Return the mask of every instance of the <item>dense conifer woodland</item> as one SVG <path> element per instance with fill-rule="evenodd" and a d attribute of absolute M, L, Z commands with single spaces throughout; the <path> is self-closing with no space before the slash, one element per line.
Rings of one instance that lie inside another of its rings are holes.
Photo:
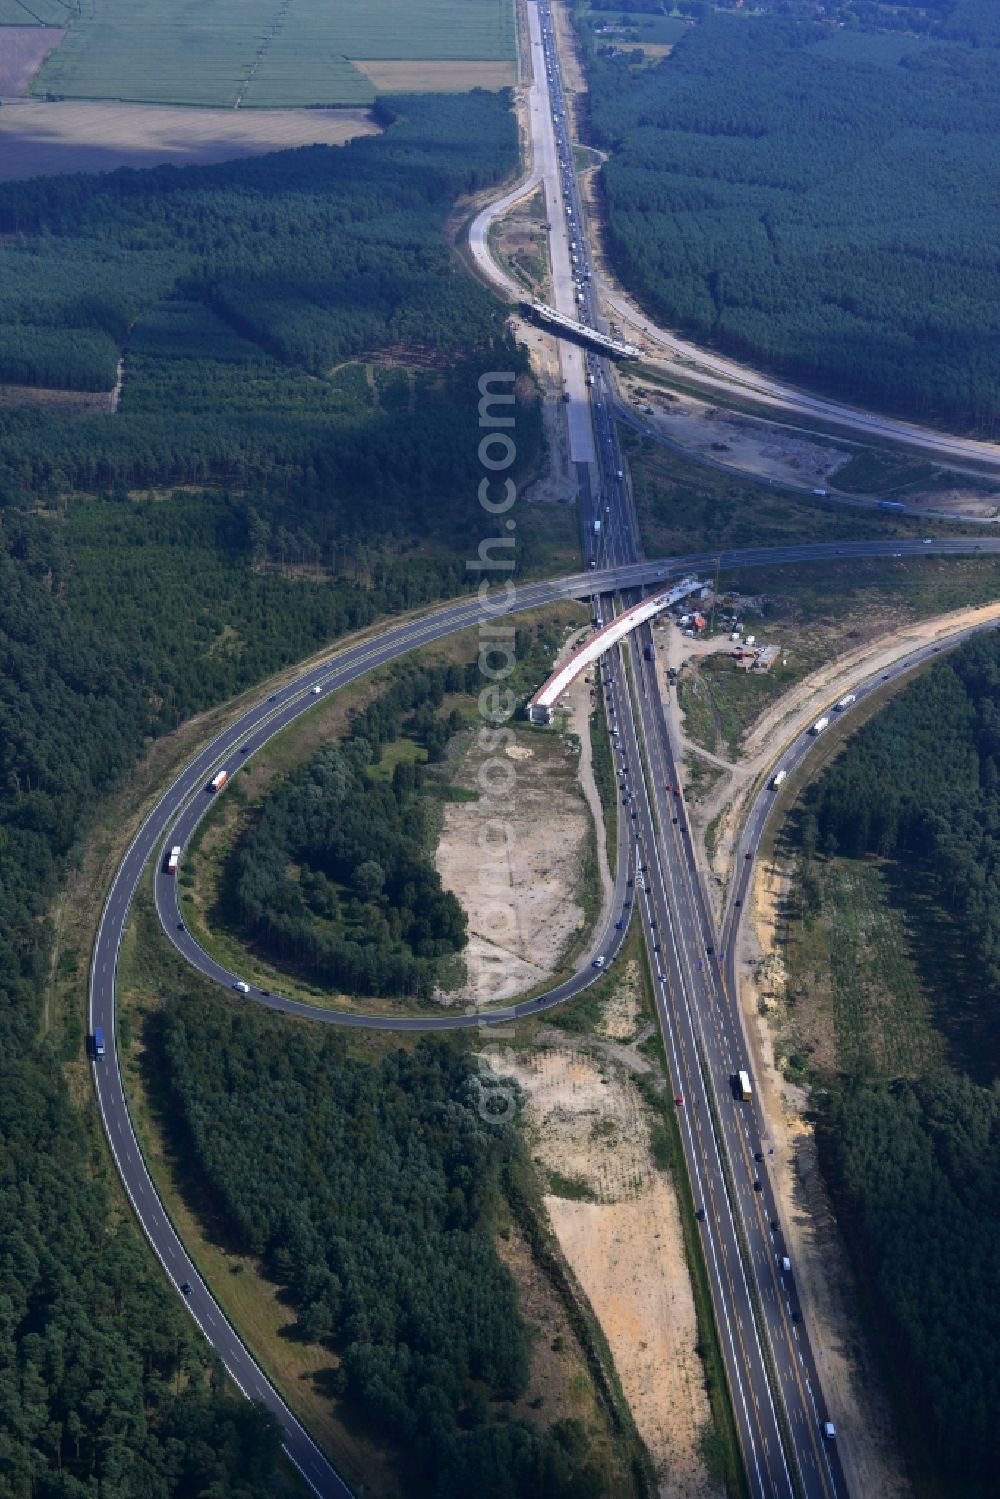
<path fill-rule="evenodd" d="M 277 1034 L 271 1017 L 220 1000 L 191 998 L 169 1010 L 163 1040 L 181 1149 L 191 1154 L 246 1251 L 258 1254 L 295 1302 L 302 1334 L 339 1352 L 326 1374 L 327 1383 L 368 1428 L 400 1443 L 405 1490 L 415 1495 L 482 1495 L 489 1499 L 596 1499 L 608 1491 L 583 1422 L 562 1418 L 545 1430 L 510 1409 L 526 1387 L 531 1347 L 512 1276 L 497 1254 L 495 1236 L 521 1195 L 522 1145 L 517 1128 L 490 1120 L 489 1084 L 464 1048 L 424 1039 L 412 1053 L 391 1052 L 376 1064 L 351 1058 L 341 1034 L 294 1029 Z"/>
<path fill-rule="evenodd" d="M 439 762 L 448 739 L 465 722 L 456 710 L 440 712 L 446 692 L 475 692 L 481 683 L 477 664 L 412 668 L 356 717 L 349 739 L 324 745 L 307 764 L 277 787 L 233 852 L 229 874 L 239 926 L 271 959 L 349 994 L 429 996 L 440 971 L 440 960 L 461 951 L 466 942 L 466 917 L 456 896 L 443 888 L 432 858 L 439 828 L 434 802 L 425 791 L 426 766 Z M 397 741 L 405 726 L 409 743 L 423 750 L 427 759 L 398 759 L 389 778 L 376 775 L 384 743 Z"/>
<path fill-rule="evenodd" d="M 121 351 L 126 373 L 118 414 L 64 414 L 33 404 L 0 407 L 0 1495 L 16 1499 L 185 1499 L 196 1494 L 264 1499 L 275 1494 L 276 1432 L 268 1418 L 226 1395 L 201 1343 L 104 1183 L 104 1156 L 71 1104 L 61 1065 L 83 1056 L 84 995 L 53 1036 L 42 1025 L 42 994 L 49 975 L 50 901 L 85 833 L 98 797 L 120 785 L 150 739 L 377 614 L 467 588 L 465 542 L 479 522 L 475 380 L 484 368 L 517 368 L 496 302 L 457 270 L 443 230 L 455 199 L 514 169 L 517 136 L 503 95 L 398 99 L 380 137 L 216 167 L 46 179 L 0 187 L 0 378 L 86 391 L 111 389 Z M 410 376 L 388 369 L 378 402 L 358 365 L 333 368 L 360 354 L 408 360 Z M 530 393 L 518 408 L 518 448 L 526 464 L 537 451 L 539 424 Z M 517 1358 L 488 1354 L 482 1366 L 502 1383 L 517 1382 Z M 400 1120 L 408 1107 L 401 1087 L 392 1097 Z M 443 1227 L 435 1245 L 444 1255 L 452 1241 Z"/>
<path fill-rule="evenodd" d="M 611 152 L 602 172 L 611 255 L 622 279 L 665 324 L 778 373 L 859 403 L 992 433 L 1000 417 L 1000 274 L 996 229 L 997 140 L 1000 135 L 1000 13 L 992 0 L 941 0 L 888 7 L 857 0 L 820 7 L 784 0 L 755 15 L 720 13 L 708 5 L 688 6 L 692 21 L 666 58 L 645 55 L 640 7 L 626 6 L 627 33 L 602 33 L 622 7 L 585 18 L 580 24 L 590 58 L 593 143 Z"/>
<path fill-rule="evenodd" d="M 948 1062 L 929 1074 L 890 1080 L 860 1068 L 836 1087 L 821 1129 L 824 1153 L 861 1270 L 881 1319 L 887 1353 L 926 1438 L 929 1461 L 947 1480 L 948 1491 L 983 1499 L 995 1492 L 1000 1446 L 996 1415 L 1000 1402 L 996 1353 L 1000 1334 L 1000 1020 L 1000 634 L 978 636 L 915 682 L 859 732 L 817 785 L 808 803 L 806 843 L 850 858 L 881 857 L 901 861 L 909 886 L 919 883 L 947 918 L 933 945 L 947 939 L 960 959 L 938 965 L 933 978 L 939 1024 L 950 1041 Z M 918 931 L 928 915 L 911 914 Z"/>

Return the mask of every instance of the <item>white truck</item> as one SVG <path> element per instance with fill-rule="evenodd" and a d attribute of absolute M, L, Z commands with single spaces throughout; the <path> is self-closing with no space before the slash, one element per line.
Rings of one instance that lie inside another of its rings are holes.
<path fill-rule="evenodd" d="M 856 694 L 850 693 L 839 700 L 835 705 L 835 711 L 842 711 L 852 704 L 856 701 Z"/>
<path fill-rule="evenodd" d="M 787 771 L 781 768 L 773 777 L 770 784 L 773 789 L 777 789 L 784 781 L 787 777 Z"/>
<path fill-rule="evenodd" d="M 828 716 L 822 716 L 812 725 L 809 732 L 814 736 L 820 734 L 828 725 L 830 720 Z"/>
<path fill-rule="evenodd" d="M 599 517 L 593 521 L 593 534 L 596 536 L 600 534 L 601 530 L 601 521 Z"/>

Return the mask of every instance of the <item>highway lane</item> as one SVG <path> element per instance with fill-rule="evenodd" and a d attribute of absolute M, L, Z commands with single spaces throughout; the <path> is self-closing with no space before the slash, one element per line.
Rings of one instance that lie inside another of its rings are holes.
<path fill-rule="evenodd" d="M 698 982 L 703 976 L 698 939 L 678 894 L 677 869 L 671 867 L 673 808 L 659 805 L 663 793 L 656 774 L 645 773 L 659 748 L 645 720 L 657 694 L 648 695 L 634 641 L 612 653 L 608 664 L 609 724 L 622 764 L 630 819 L 636 840 L 637 892 L 653 979 L 658 1015 L 675 1096 L 683 1099 L 679 1120 L 687 1170 L 699 1207 L 704 1254 L 740 1448 L 753 1499 L 790 1499 L 798 1492 L 785 1441 L 798 1439 L 807 1471 L 817 1458 L 815 1431 L 805 1432 L 802 1417 L 790 1426 L 780 1381 L 773 1390 L 767 1369 L 770 1356 L 754 1307 L 760 1292 L 753 1265 L 740 1251 L 746 1229 L 725 1152 L 733 1142 L 718 1134 L 719 1103 L 706 1073 L 700 1011 L 707 999 Z M 592 565 L 635 563 L 640 555 L 638 521 L 614 420 L 616 404 L 610 366 L 594 353 L 587 358 L 597 448 L 599 481 L 591 487 L 593 506 L 589 516 Z M 586 237 L 581 234 L 578 293 L 584 317 L 598 324 Z M 569 141 L 563 143 L 566 204 L 576 205 L 582 219 Z M 642 684 L 643 700 L 635 714 L 623 661 L 624 654 L 631 656 L 631 679 Z M 835 1499 L 822 1486 L 808 1485 L 806 1499 Z M 596 607 L 606 618 L 617 605 L 615 599 L 601 598 Z"/>
<path fill-rule="evenodd" d="M 671 892 L 673 875 L 665 860 L 664 812 L 649 795 L 627 674 L 621 661 L 627 647 L 616 648 L 605 668 L 612 737 L 618 755 L 634 843 L 636 896 L 642 918 L 657 1011 L 663 1037 L 691 1189 L 700 1217 L 705 1261 L 736 1425 L 753 1499 L 793 1495 L 794 1489 L 783 1450 L 780 1423 L 764 1370 L 764 1355 L 754 1318 L 751 1288 L 740 1257 L 738 1233 L 702 1072 L 694 1011 L 687 999 L 693 979 L 689 932 L 678 929 Z"/>
<path fill-rule="evenodd" d="M 779 801 L 771 780 L 779 767 L 788 774 L 801 765 L 820 738 L 805 729 L 776 758 L 753 801 L 734 855 L 735 862 L 715 960 L 719 1000 L 715 1015 L 725 1031 L 731 1070 L 744 1067 L 752 1074 L 752 1053 L 739 998 L 738 956 L 741 924 L 753 884 L 761 840 Z M 997 628 L 995 620 L 961 628 L 948 638 L 918 647 L 882 671 L 871 673 L 850 688 L 854 701 L 838 712 L 833 704 L 815 715 L 848 719 L 859 704 L 881 689 L 886 682 L 908 674 L 984 630 Z M 770 1307 L 797 1337 L 804 1329 L 795 1283 L 795 1267 L 783 1268 L 787 1256 L 776 1213 L 773 1209 L 773 1255 L 770 1270 L 776 1281 L 777 1299 Z M 761 1209 L 767 1215 L 774 1198 L 766 1163 L 773 1150 L 766 1147 L 767 1127 L 756 1098 L 746 1108 L 744 1127 L 748 1150 L 755 1160 L 754 1168 L 763 1186 Z M 806 1387 L 816 1409 L 816 1425 L 835 1416 L 823 1410 L 815 1359 L 808 1337 L 802 1336 L 800 1353 Z M 842 1474 L 844 1469 L 839 1448 L 828 1453 Z M 773 1266 L 782 1266 L 778 1275 Z"/>
<path fill-rule="evenodd" d="M 639 644 L 653 648 L 648 625 L 609 657 L 608 688 L 619 714 L 608 713 L 615 746 L 625 757 L 630 817 L 637 840 L 639 900 L 671 1079 L 681 1104 L 681 1132 L 689 1178 L 702 1203 L 699 1218 L 716 1319 L 748 1481 L 753 1495 L 831 1499 L 846 1491 L 836 1452 L 828 1453 L 819 1435 L 822 1414 L 813 1392 L 819 1390 L 805 1333 L 794 1323 L 778 1278 L 773 1235 L 774 1209 L 752 1156 L 762 1154 L 727 1086 L 734 1072 L 732 1042 L 714 1017 L 719 1007 L 713 991 L 721 982 L 706 899 L 697 874 L 656 679 L 639 652 Z M 640 556 L 638 523 L 614 420 L 618 406 L 609 365 L 594 353 L 587 356 L 600 475 L 590 512 L 592 563 L 634 563 Z M 580 236 L 578 296 L 585 319 L 599 325 L 585 234 Z M 565 164 L 565 197 L 583 223 L 569 141 L 560 142 Z M 634 706 L 620 658 L 626 653 L 638 694 Z M 607 618 L 616 604 L 603 597 L 595 607 Z"/>
<path fill-rule="evenodd" d="M 821 1439 L 822 1422 L 827 1418 L 809 1339 L 790 1302 L 791 1271 L 783 1268 L 784 1248 L 766 1166 L 766 1147 L 757 1125 L 756 1105 L 736 1099 L 731 1082 L 742 1067 L 753 1073 L 745 1054 L 743 1032 L 727 1005 L 712 911 L 698 867 L 654 666 L 644 653 L 654 651 L 652 631 L 645 625 L 631 642 L 633 677 L 640 684 L 639 703 L 674 900 L 675 916 L 692 959 L 687 988 L 696 1030 L 695 1050 L 704 1067 L 706 1088 L 723 1136 L 730 1169 L 729 1190 L 738 1200 L 741 1249 L 757 1315 L 765 1327 L 786 1427 L 795 1445 L 804 1493 L 828 1498 L 846 1491 L 837 1451 Z"/>

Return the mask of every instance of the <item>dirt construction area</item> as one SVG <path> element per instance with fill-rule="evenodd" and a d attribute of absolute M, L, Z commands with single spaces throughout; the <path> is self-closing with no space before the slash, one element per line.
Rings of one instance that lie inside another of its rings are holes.
<path fill-rule="evenodd" d="M 653 431 L 695 456 L 705 458 L 760 479 L 799 486 L 835 489 L 837 471 L 855 456 L 855 449 L 789 424 L 749 415 L 721 407 L 685 394 L 618 377 L 622 397 Z M 934 487 L 924 492 L 917 486 L 908 487 L 905 496 L 907 505 L 954 511 L 967 515 L 994 516 L 998 505 L 994 485 L 985 479 L 980 483 L 970 476 L 967 481 L 956 478 L 954 488 Z"/>
<path fill-rule="evenodd" d="M 367 109 L 241 111 L 95 102 L 25 100 L 8 102 L 0 111 L 0 181 L 63 173 L 112 171 L 120 167 L 146 168 L 167 163 L 179 166 L 209 163 L 314 144 L 339 145 L 356 136 L 380 133 Z"/>
<path fill-rule="evenodd" d="M 904 628 L 881 634 L 819 667 L 793 686 L 759 716 L 744 740 L 738 763 L 708 752 L 688 739 L 677 703 L 677 693 L 669 693 L 673 733 L 686 758 L 701 758 L 724 771 L 704 801 L 692 808 L 692 822 L 701 834 L 715 821 L 711 868 L 722 881 L 727 877 L 734 841 L 741 827 L 747 799 L 763 774 L 769 773 L 778 763 L 782 749 L 837 697 L 850 691 L 860 680 L 892 666 L 897 660 L 923 644 L 946 639 L 969 625 L 1000 619 L 1000 602 L 964 609 L 907 624 Z M 718 637 L 704 642 L 689 642 L 673 629 L 665 633 L 667 649 L 660 652 L 659 665 L 661 671 L 685 658 L 729 650 L 728 642 Z M 664 701 L 668 699 L 664 680 Z"/>
<path fill-rule="evenodd" d="M 654 1167 L 650 1153 L 650 1112 L 634 1082 L 634 1073 L 654 1070 L 634 1042 L 645 1033 L 639 1012 L 638 974 L 634 962 L 624 970 L 594 1038 L 579 1042 L 551 1029 L 541 1028 L 532 1051 L 511 1053 L 503 1064 L 526 1091 L 528 1135 L 536 1164 L 558 1190 L 545 1194 L 545 1205 L 562 1250 L 589 1299 L 610 1346 L 626 1398 L 655 1465 L 662 1499 L 715 1499 L 701 1453 L 700 1437 L 710 1418 L 702 1365 L 696 1349 L 697 1329 L 676 1198 L 670 1175 Z"/>
<path fill-rule="evenodd" d="M 501 750 L 475 739 L 456 776 L 457 784 L 476 798 L 447 804 L 435 860 L 444 885 L 458 896 L 470 920 L 465 984 L 447 995 L 448 1001 L 465 1005 L 503 1001 L 533 988 L 554 973 L 581 935 L 585 920 L 584 885 L 593 856 L 594 832 L 588 807 L 579 787 L 576 746 L 562 736 L 517 729 Z"/>

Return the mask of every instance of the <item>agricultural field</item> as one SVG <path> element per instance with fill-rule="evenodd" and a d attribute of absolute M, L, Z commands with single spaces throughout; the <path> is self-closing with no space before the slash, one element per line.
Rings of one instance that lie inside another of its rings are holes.
<path fill-rule="evenodd" d="M 240 111 L 76 100 L 52 101 L 28 99 L 0 110 L 0 182 L 73 172 L 107 172 L 123 166 L 141 169 L 169 163 L 177 166 L 202 165 L 315 144 L 336 146 L 360 135 L 378 134 L 379 128 L 368 109 L 343 109 Z"/>
<path fill-rule="evenodd" d="M 70 8 L 64 0 L 0 0 L 0 26 L 33 28 L 38 25 L 56 27 L 65 26 Z"/>
<path fill-rule="evenodd" d="M 33 92 L 67 97 L 253 108 L 371 104 L 376 88 L 363 69 L 376 62 L 488 63 L 509 65 L 515 49 L 512 0 L 464 0 L 459 8 L 448 0 L 381 0 L 377 8 L 361 0 L 200 0 L 194 5 L 175 0 L 88 0 L 83 12 L 34 80 Z M 450 71 L 447 87 L 457 86 Z"/>
<path fill-rule="evenodd" d="M 26 94 L 34 76 L 47 54 L 57 46 L 65 35 L 64 31 L 56 27 L 22 25 L 0 25 L 0 95 L 6 97 Z"/>

